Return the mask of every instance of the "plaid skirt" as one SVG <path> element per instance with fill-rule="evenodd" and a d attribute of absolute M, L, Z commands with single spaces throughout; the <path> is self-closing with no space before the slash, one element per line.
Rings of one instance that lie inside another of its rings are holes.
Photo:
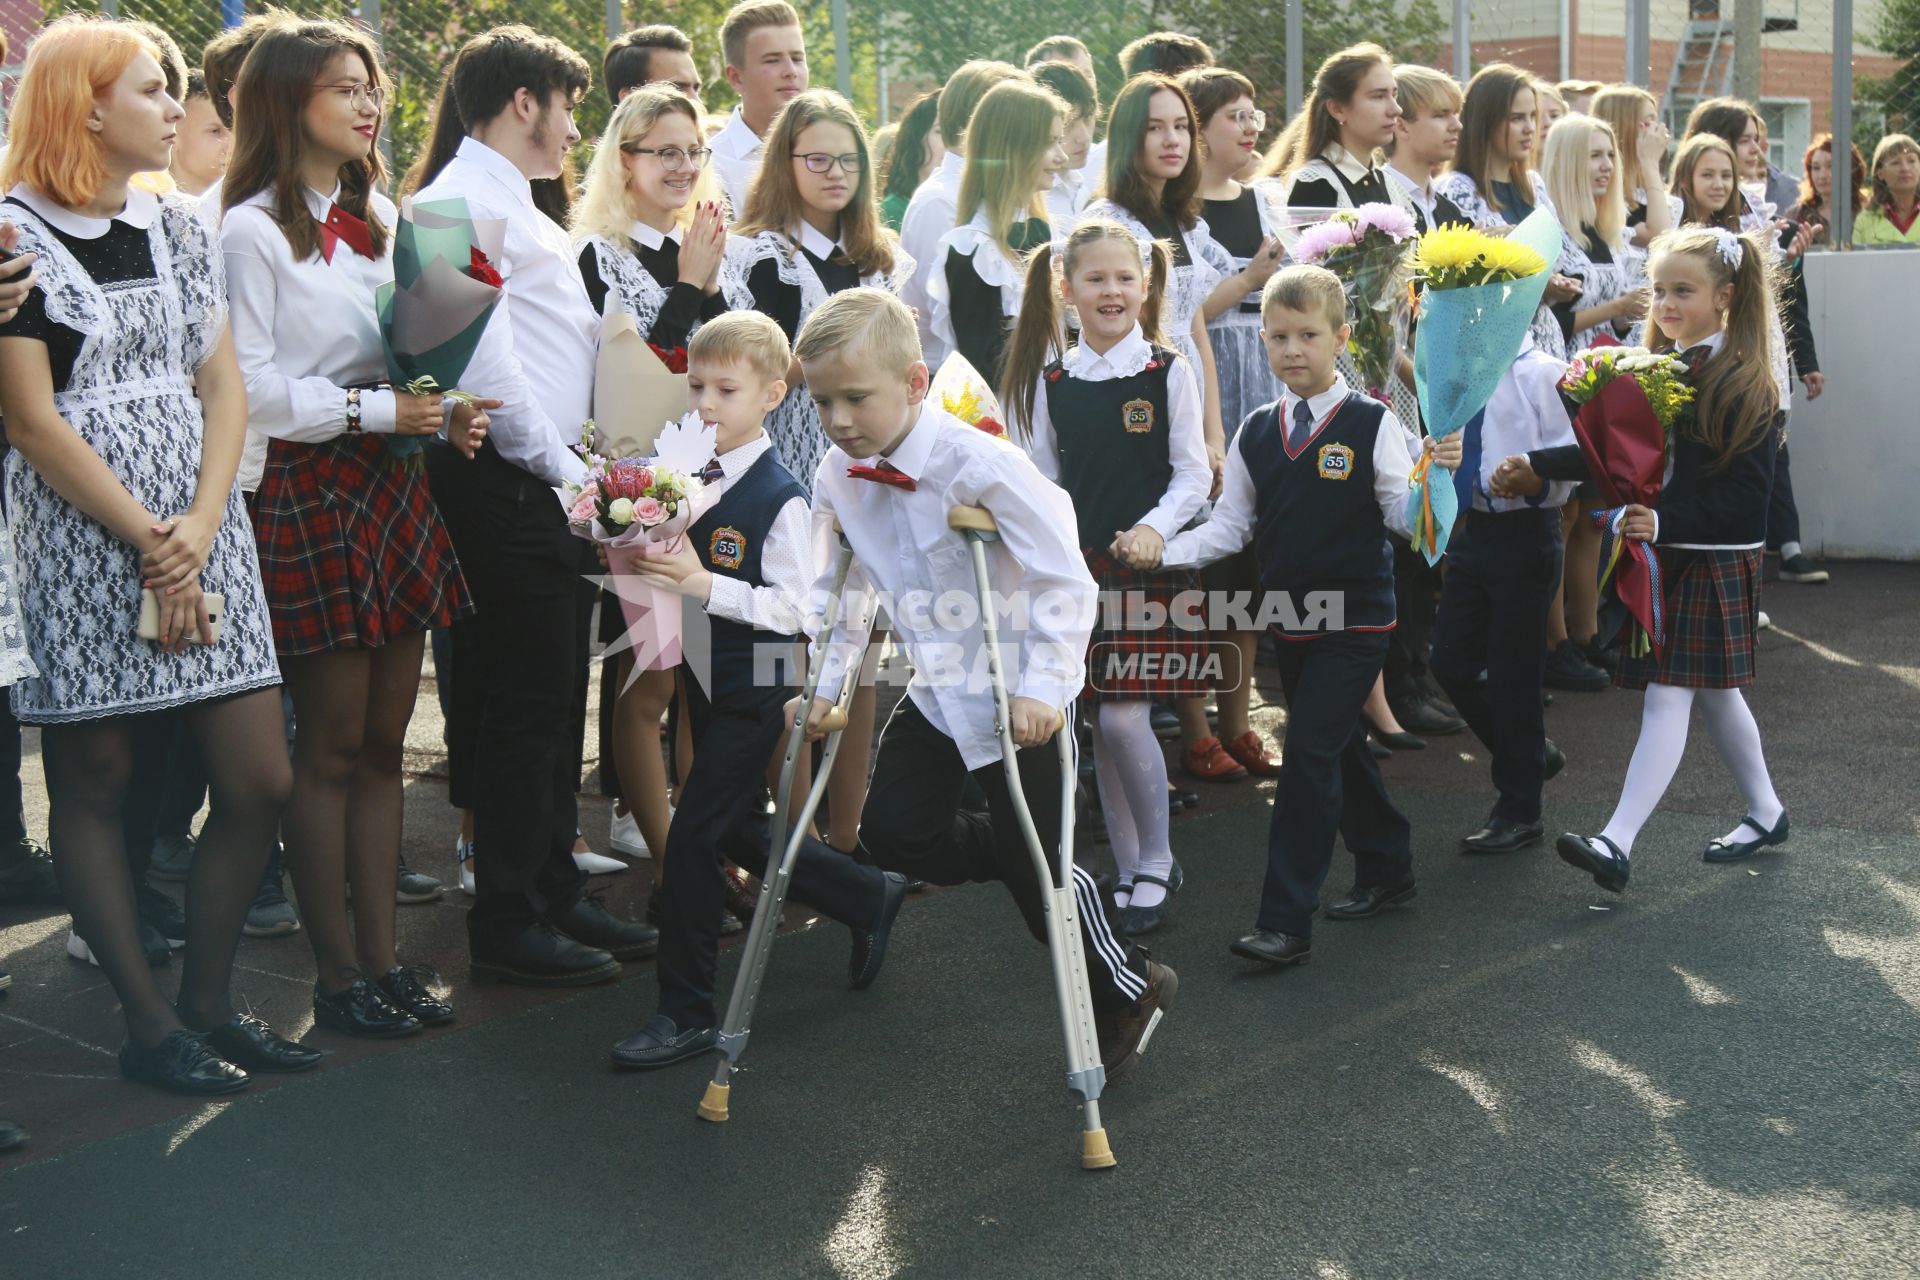
<path fill-rule="evenodd" d="M 1099 613 L 1089 644 L 1087 684 L 1082 696 L 1089 702 L 1154 700 L 1169 697 L 1206 695 L 1209 685 L 1205 670 L 1209 648 L 1198 576 L 1193 570 L 1137 571 L 1112 558 L 1104 549 L 1083 549 L 1083 556 L 1100 592 Z M 1200 629 L 1186 630 L 1170 619 L 1173 601 L 1184 592 L 1193 594 L 1188 603 Z M 1155 614 L 1167 618 L 1160 626 L 1144 630 L 1141 624 Z"/>
<path fill-rule="evenodd" d="M 1616 686 L 1643 690 L 1650 682 L 1690 688 L 1738 688 L 1750 685 L 1754 679 L 1758 589 L 1763 558 L 1763 550 L 1702 550 L 1658 548 L 1665 587 L 1663 604 L 1668 640 L 1657 659 L 1651 654 L 1637 658 L 1622 655 L 1615 674 Z"/>
<path fill-rule="evenodd" d="M 403 635 L 443 627 L 473 611 L 472 600 L 429 490 L 419 454 L 404 459 L 389 452 L 383 434 L 347 434 L 319 446 L 273 439 L 253 511 L 260 565 L 277 650 L 283 657 L 380 647 Z"/>

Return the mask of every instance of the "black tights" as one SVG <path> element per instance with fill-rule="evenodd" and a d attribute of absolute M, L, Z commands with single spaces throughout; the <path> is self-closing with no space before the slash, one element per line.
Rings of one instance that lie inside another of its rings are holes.
<path fill-rule="evenodd" d="M 141 945 L 122 824 L 135 740 L 135 716 L 44 727 L 43 753 L 50 804 L 50 844 L 61 886 L 77 930 L 93 952 L 120 999 L 132 1041 L 151 1046 L 184 1024 L 203 1030 L 222 1025 L 234 1016 L 228 991 L 234 955 L 291 782 L 278 688 L 192 704 L 179 713 L 199 746 L 207 768 L 211 805 L 199 838 L 187 889 L 188 938 L 177 1012 L 159 988 Z"/>

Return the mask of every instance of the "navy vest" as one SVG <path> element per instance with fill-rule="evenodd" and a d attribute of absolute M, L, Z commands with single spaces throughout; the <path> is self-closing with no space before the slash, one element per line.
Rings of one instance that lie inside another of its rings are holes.
<path fill-rule="evenodd" d="M 1396 615 L 1391 550 L 1374 490 L 1374 447 L 1386 413 L 1384 405 L 1355 391 L 1293 457 L 1286 448 L 1279 401 L 1254 410 L 1241 430 L 1241 448 L 1255 487 L 1255 538 L 1264 589 L 1290 593 L 1296 613 L 1307 614 L 1309 592 L 1343 593 L 1345 629 L 1382 629 L 1394 625 Z"/>
<path fill-rule="evenodd" d="M 762 576 L 761 555 L 778 512 L 794 497 L 805 498 L 804 491 L 769 447 L 690 528 L 688 535 L 702 563 L 715 575 L 738 579 L 756 587 L 767 585 Z M 763 630 L 710 613 L 712 664 L 710 698 L 716 703 L 756 691 L 756 652 L 766 652 L 771 664 L 760 664 L 767 671 L 785 672 L 799 638 Z M 769 695 L 777 691 L 770 686 L 759 691 Z"/>
<path fill-rule="evenodd" d="M 1156 346 L 1146 367 L 1133 376 L 1100 381 L 1081 380 L 1066 372 L 1058 360 L 1048 365 L 1042 378 L 1048 413 L 1054 431 L 1061 487 L 1073 498 L 1081 547 L 1106 549 L 1118 531 L 1131 529 L 1162 500 L 1172 480 L 1168 378 L 1174 354 Z"/>

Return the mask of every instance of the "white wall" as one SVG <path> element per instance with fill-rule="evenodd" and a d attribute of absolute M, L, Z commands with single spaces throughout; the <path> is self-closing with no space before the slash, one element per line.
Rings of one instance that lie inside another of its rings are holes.
<path fill-rule="evenodd" d="M 1920 381 L 1920 350 L 1914 343 L 1914 309 L 1920 297 L 1920 249 L 1889 249 L 1810 254 L 1805 262 L 1811 315 L 1826 391 L 1810 404 L 1798 386 L 1789 428 L 1793 481 L 1805 545 L 1818 556 L 1920 560 Z"/>

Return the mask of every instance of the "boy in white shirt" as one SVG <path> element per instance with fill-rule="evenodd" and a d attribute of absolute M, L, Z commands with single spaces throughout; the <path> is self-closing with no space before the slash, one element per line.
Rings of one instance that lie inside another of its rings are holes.
<path fill-rule="evenodd" d="M 837 519 L 855 555 L 841 615 L 829 639 L 821 687 L 809 715 L 808 736 L 819 736 L 819 725 L 870 635 L 869 590 L 882 592 L 916 670 L 914 680 L 883 732 L 860 830 L 860 850 L 875 865 L 940 885 L 1003 880 L 1036 938 L 1045 941 L 1044 894 L 1015 814 L 1004 770 L 979 616 L 948 607 L 976 595 L 971 551 L 946 520 L 954 506 L 983 506 L 996 518 L 1001 540 L 988 548 L 991 590 L 1025 617 L 1000 629 L 1018 768 L 1036 830 L 1051 862 L 1059 839 L 1060 759 L 1052 738 L 1057 715 L 1066 712 L 1070 734 L 1073 702 L 1083 685 L 1096 589 L 1080 553 L 1071 503 L 1021 452 L 925 402 L 929 380 L 909 308 L 884 291 L 864 288 L 840 292 L 813 312 L 795 348 L 831 447 L 820 465 L 812 496 L 817 531 Z M 1113 930 L 1108 898 L 1077 865 L 1072 871 L 1104 1066 L 1110 1078 L 1137 1059 L 1142 1038 L 1176 995 L 1177 976 Z M 987 797 L 988 813 L 962 811 L 959 800 L 970 775 Z"/>
<path fill-rule="evenodd" d="M 725 78 L 742 99 L 712 140 L 713 163 L 735 219 L 742 217 L 750 185 L 762 162 L 765 137 L 775 118 L 788 101 L 810 86 L 804 36 L 797 12 L 786 0 L 744 0 L 729 10 L 721 29 Z"/>

